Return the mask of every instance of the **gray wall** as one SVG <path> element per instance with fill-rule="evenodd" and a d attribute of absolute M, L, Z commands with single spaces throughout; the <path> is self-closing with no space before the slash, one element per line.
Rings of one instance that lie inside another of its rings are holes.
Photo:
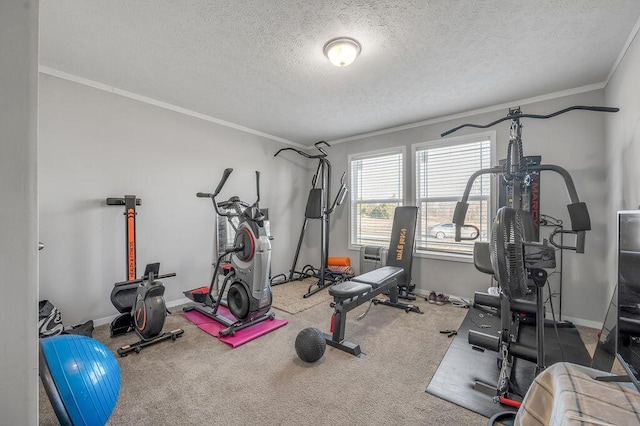
<path fill-rule="evenodd" d="M 0 274 L 2 278 L 2 295 L 0 299 L 0 322 L 3 331 L 0 351 L 0 423 L 8 425 L 34 425 L 38 423 L 37 302 L 38 295 L 37 278 L 38 263 L 37 244 L 37 76 L 38 52 L 38 1 L 0 2 L 0 198 Z"/>
<path fill-rule="evenodd" d="M 607 146 L 608 186 L 608 207 L 607 212 L 608 238 L 608 296 L 612 295 L 616 282 L 616 211 L 621 210 L 637 209 L 640 203 L 640 81 L 637 77 L 640 73 L 640 40 L 636 36 L 614 74 L 607 85 L 606 94 L 607 103 L 620 107 L 620 113 L 609 116 L 606 123 Z"/>
<path fill-rule="evenodd" d="M 580 255 L 565 251 L 564 260 L 563 317 L 602 322 L 606 307 L 601 301 L 607 298 L 606 259 L 607 218 L 605 205 L 607 192 L 605 154 L 605 115 L 591 112 L 571 112 L 556 118 L 547 120 L 524 120 L 523 143 L 525 155 L 542 155 L 544 164 L 558 164 L 567 169 L 572 176 L 581 200 L 586 202 L 589 208 L 593 230 L 587 234 L 586 254 Z M 487 123 L 506 115 L 508 108 L 502 110 L 361 139 L 331 146 L 331 157 L 336 174 L 348 168 L 347 155 L 354 153 L 372 151 L 393 146 L 406 146 L 407 160 L 405 168 L 410 168 L 411 144 L 441 139 L 439 134 L 462 123 Z M 413 279 L 420 291 L 432 290 L 470 298 L 475 291 L 486 291 L 489 281 L 486 275 L 476 271 L 473 264 L 424 258 L 414 258 Z M 544 174 L 542 178 L 541 212 L 569 223 L 566 206 L 569 202 L 562 179 L 556 175 Z M 604 90 L 589 92 L 522 106 L 524 112 L 545 114 L 573 105 L 600 105 L 604 103 Z M 346 208 L 334 221 L 331 244 L 332 255 L 358 257 L 358 252 L 348 250 L 348 212 Z M 497 158 L 505 158 L 509 132 L 509 123 L 505 122 L 495 127 L 497 134 Z M 474 129 L 464 129 L 451 136 L 458 136 L 474 133 Z M 405 187 L 412 192 L 411 181 L 407 181 Z"/>
<path fill-rule="evenodd" d="M 40 138 L 39 143 L 40 237 L 47 247 L 40 255 L 40 299 L 50 299 L 62 312 L 64 325 L 72 325 L 91 319 L 101 319 L 117 314 L 108 297 L 114 283 L 125 279 L 125 222 L 123 206 L 106 206 L 104 199 L 132 194 L 142 198 L 142 206 L 137 208 L 138 276 L 142 274 L 145 263 L 161 261 L 161 272 L 177 272 L 177 277 L 164 280 L 167 303 L 183 299 L 183 291 L 209 284 L 212 271 L 214 222 L 212 205 L 210 200 L 195 198 L 196 192 L 213 192 L 225 168 L 232 167 L 234 171 L 220 195 L 225 199 L 234 194 L 251 203 L 255 200 L 255 169 L 261 172 L 261 207 L 268 207 L 272 222 L 273 273 L 288 271 L 301 223 L 307 188 L 296 183 L 308 181 L 310 165 L 295 159 L 273 158 L 273 154 L 284 145 L 267 139 L 47 75 L 40 74 Z M 305 250 L 300 262 L 306 262 Z"/>
<path fill-rule="evenodd" d="M 192 196 L 197 191 L 212 189 L 225 166 L 236 168 L 224 195 L 239 194 L 242 198 L 253 199 L 253 169 L 263 172 L 263 205 L 270 208 L 274 236 L 273 273 L 288 271 L 301 223 L 313 164 L 290 153 L 283 158 L 273 159 L 272 154 L 283 144 L 48 76 L 42 76 L 40 178 L 41 238 L 49 246 L 41 255 L 41 298 L 48 298 L 61 307 L 66 324 L 110 316 L 116 313 L 107 299 L 113 282 L 124 279 L 124 228 L 121 208 L 104 206 L 104 198 L 132 193 L 144 198 L 138 217 L 139 269 L 147 262 L 162 261 L 164 271 L 178 272 L 178 277 L 166 281 L 168 302 L 181 299 L 183 290 L 207 284 L 211 273 L 212 243 L 211 205 Z M 638 190 L 634 185 L 638 132 L 637 82 L 631 77 L 638 67 L 638 46 L 634 43 L 606 90 L 590 92 L 522 106 L 526 112 L 545 113 L 576 104 L 605 104 L 623 107 L 617 115 L 575 112 L 548 121 L 524 121 L 524 154 L 541 154 L 545 162 L 564 166 L 573 175 L 579 195 L 589 205 L 593 229 L 588 235 L 586 255 L 565 252 L 563 316 L 597 322 L 602 321 L 612 287 L 611 228 L 616 209 L 638 207 Z M 341 172 L 347 169 L 347 154 L 405 145 L 409 156 L 411 144 L 438 139 L 441 132 L 464 122 L 487 122 L 503 116 L 507 109 L 332 145 L 330 152 L 334 170 L 334 192 Z M 489 280 L 469 264 L 419 257 L 414 263 L 413 275 L 420 291 L 433 290 L 467 297 L 487 287 Z M 543 176 L 542 212 L 568 222 L 566 193 L 560 178 L 554 175 Z M 348 250 L 348 210 L 345 205 L 332 216 L 331 255 L 350 256 L 357 267 L 358 252 Z M 318 227 L 314 220 L 310 225 L 300 264 L 317 263 Z M 508 122 L 497 126 L 497 157 L 504 157 L 508 135 Z M 473 133 L 468 128 L 458 135 Z"/>
<path fill-rule="evenodd" d="M 213 190 L 225 166 L 236 169 L 222 196 L 236 194 L 249 201 L 254 199 L 253 169 L 262 171 L 263 206 L 269 207 L 272 220 L 274 273 L 288 271 L 301 224 L 313 164 L 291 153 L 276 159 L 271 157 L 282 144 L 256 136 L 42 74 L 40 109 L 40 212 L 41 239 L 48 244 L 41 256 L 40 296 L 51 300 L 62 309 L 65 325 L 116 314 L 108 299 L 113 282 L 124 279 L 124 220 L 121 207 L 105 206 L 104 199 L 133 193 L 144 200 L 138 211 L 138 266 L 160 260 L 164 272 L 176 272 L 178 277 L 165 280 L 167 302 L 181 300 L 182 291 L 208 284 L 211 273 L 213 222 L 211 204 L 194 196 L 195 192 Z M 593 229 L 587 236 L 587 254 L 564 253 L 563 317 L 599 322 L 604 316 L 608 294 L 606 265 L 607 235 L 605 145 L 605 114 L 574 112 L 551 120 L 525 122 L 523 134 L 525 154 L 541 154 L 546 163 L 562 165 L 573 175 L 579 195 L 590 207 Z M 333 145 L 330 149 L 336 191 L 340 174 L 347 169 L 347 155 L 392 146 L 405 145 L 409 157 L 411 144 L 438 139 L 441 132 L 464 122 L 488 122 L 503 116 L 507 109 Z M 420 291 L 432 290 L 467 297 L 489 286 L 488 277 L 476 271 L 472 264 L 417 257 L 412 275 Z M 543 175 L 542 212 L 568 222 L 566 190 L 559 176 Z M 358 262 L 358 252 L 348 250 L 348 209 L 345 205 L 332 216 L 331 255 L 350 256 L 355 267 Z M 604 91 L 600 90 L 523 106 L 525 112 L 546 113 L 575 104 L 604 104 Z M 318 223 L 311 221 L 299 265 L 318 263 Z M 497 157 L 505 156 L 508 137 L 508 122 L 497 126 Z M 474 132 L 464 129 L 460 135 Z"/>

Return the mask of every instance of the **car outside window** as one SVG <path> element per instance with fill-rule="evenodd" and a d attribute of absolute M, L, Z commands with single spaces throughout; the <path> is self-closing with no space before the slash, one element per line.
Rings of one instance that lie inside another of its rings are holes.
<path fill-rule="evenodd" d="M 446 139 L 413 145 L 415 170 L 415 198 L 419 213 L 416 235 L 416 248 L 417 252 L 464 255 L 472 256 L 474 241 L 455 242 L 455 226 L 452 222 L 455 206 L 464 193 L 467 182 L 473 173 L 481 169 L 491 167 L 491 153 L 496 133 L 489 132 L 480 134 Z M 475 238 L 475 241 L 486 241 L 490 222 L 491 194 L 491 179 L 487 174 L 476 178 L 470 194 L 466 223 L 475 226 L 463 226 L 461 234 L 463 238 Z"/>

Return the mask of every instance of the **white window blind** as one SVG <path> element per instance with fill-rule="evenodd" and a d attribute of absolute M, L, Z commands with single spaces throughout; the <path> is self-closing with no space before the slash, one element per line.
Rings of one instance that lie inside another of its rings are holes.
<path fill-rule="evenodd" d="M 389 246 L 394 211 L 396 207 L 403 205 L 403 151 L 397 151 L 371 155 L 354 156 L 350 158 L 351 230 L 350 245 L 374 245 Z"/>
<path fill-rule="evenodd" d="M 468 180 L 474 172 L 491 166 L 491 137 L 482 134 L 474 140 L 467 138 L 446 143 L 417 145 L 415 151 L 416 205 L 420 208 L 416 234 L 416 251 L 430 251 L 463 254 L 472 254 L 474 241 L 455 241 L 455 226 L 451 223 L 456 204 L 463 196 Z M 465 223 L 474 225 L 480 229 L 480 236 L 475 241 L 486 241 L 488 235 L 491 182 L 489 174 L 476 178 L 468 200 L 469 207 L 467 213 Z M 462 229 L 462 237 L 473 237 L 478 233 L 468 226 Z"/>

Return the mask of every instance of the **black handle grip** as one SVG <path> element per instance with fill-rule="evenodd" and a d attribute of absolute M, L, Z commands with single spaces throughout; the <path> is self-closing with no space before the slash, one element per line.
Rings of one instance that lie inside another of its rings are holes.
<path fill-rule="evenodd" d="M 576 252 L 579 253 L 584 253 L 585 249 L 585 244 L 586 232 L 584 231 L 577 231 L 576 236 Z"/>
<path fill-rule="evenodd" d="M 619 111 L 619 108 L 615 107 L 606 107 L 594 106 L 590 106 L 592 107 L 584 108 L 592 111 L 605 112 L 609 112 L 614 113 Z"/>
<path fill-rule="evenodd" d="M 260 173 L 259 171 L 255 171 L 256 175 L 256 184 L 257 196 L 256 205 L 259 203 L 260 199 Z"/>
<path fill-rule="evenodd" d="M 563 230 L 557 229 L 551 233 L 549 237 L 549 243 L 553 246 L 559 249 L 573 250 L 577 253 L 584 253 L 585 247 L 586 231 L 579 231 Z M 576 235 L 575 246 L 571 246 L 563 245 L 555 241 L 555 237 L 560 234 Z"/>
<path fill-rule="evenodd" d="M 469 224 L 465 224 L 461 226 L 457 224 L 456 225 L 456 238 L 460 238 L 455 240 L 458 241 L 470 241 L 475 240 L 480 237 L 480 230 L 477 226 Z M 462 228 L 471 228 L 476 232 L 471 232 L 469 237 L 463 237 L 462 238 L 461 231 L 459 236 L 458 234 L 458 230 L 462 231 Z"/>
<path fill-rule="evenodd" d="M 228 168 L 224 170 L 223 176 L 214 193 L 212 197 L 212 198 L 218 195 L 219 193 L 222 189 L 231 173 L 233 172 L 233 168 Z"/>
<path fill-rule="evenodd" d="M 199 198 L 211 198 L 212 196 L 212 194 L 210 193 L 205 193 L 199 192 L 195 195 Z"/>
<path fill-rule="evenodd" d="M 328 155 L 327 152 L 319 145 L 325 145 L 326 147 L 330 147 L 330 145 L 325 141 L 320 141 L 314 144 L 314 145 L 318 151 L 320 151 L 322 156 L 325 157 Z"/>
<path fill-rule="evenodd" d="M 138 278 L 140 279 L 136 279 L 127 281 L 118 282 L 114 284 L 115 287 L 124 286 L 124 285 L 133 284 L 138 284 L 143 282 L 146 280 L 143 278 Z M 174 277 L 176 276 L 176 273 L 166 273 L 168 274 L 163 274 L 153 277 L 155 279 L 160 279 Z"/>

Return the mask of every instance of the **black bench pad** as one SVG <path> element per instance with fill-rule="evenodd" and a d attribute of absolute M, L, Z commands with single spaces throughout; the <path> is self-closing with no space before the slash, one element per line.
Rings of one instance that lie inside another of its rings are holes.
<path fill-rule="evenodd" d="M 365 294 L 371 291 L 372 286 L 368 284 L 351 281 L 346 281 L 329 287 L 329 294 L 336 298 L 347 298 L 362 294 Z"/>
<path fill-rule="evenodd" d="M 352 280 L 343 282 L 329 287 L 329 294 L 335 298 L 340 299 L 344 299 L 368 293 L 390 282 L 403 273 L 404 269 L 399 267 L 386 266 L 352 278 Z"/>
<path fill-rule="evenodd" d="M 400 267 L 386 266 L 381 268 L 380 268 L 358 276 L 353 278 L 351 281 L 354 282 L 362 283 L 371 285 L 373 289 L 377 288 L 381 285 L 383 285 L 387 283 L 391 280 L 401 275 L 404 269 Z"/>

